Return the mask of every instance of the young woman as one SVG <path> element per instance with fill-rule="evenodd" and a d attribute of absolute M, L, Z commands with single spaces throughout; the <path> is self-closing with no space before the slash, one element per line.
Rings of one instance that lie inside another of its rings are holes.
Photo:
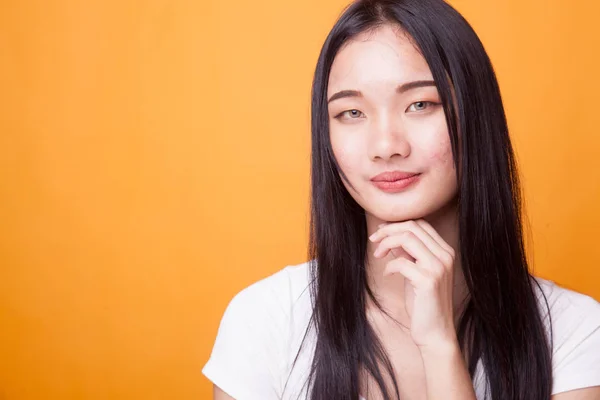
<path fill-rule="evenodd" d="M 312 95 L 312 194 L 309 263 L 288 267 L 244 289 L 231 301 L 222 320 L 211 357 L 202 372 L 215 384 L 215 399 L 258 400 L 281 399 L 340 400 L 351 399 L 470 400 L 474 399 L 513 400 L 571 400 L 600 399 L 600 304 L 593 299 L 529 274 L 522 238 L 519 182 L 498 84 L 484 48 L 468 23 L 443 0 L 359 0 L 346 9 L 325 41 L 316 69 Z"/>

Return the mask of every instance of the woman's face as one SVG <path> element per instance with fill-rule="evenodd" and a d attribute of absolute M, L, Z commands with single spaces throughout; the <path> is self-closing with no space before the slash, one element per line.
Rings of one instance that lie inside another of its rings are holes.
<path fill-rule="evenodd" d="M 331 143 L 337 162 L 355 190 L 344 182 L 349 193 L 364 209 L 369 220 L 396 221 L 425 218 L 442 209 L 456 197 L 457 185 L 450 141 L 441 100 L 433 81 L 433 77 L 425 60 L 399 29 L 390 25 L 386 25 L 374 31 L 362 33 L 346 43 L 338 53 L 331 68 L 327 94 Z M 417 176 L 398 181 L 403 175 L 382 177 L 396 182 L 373 182 L 373 178 L 380 174 L 397 171 Z"/>

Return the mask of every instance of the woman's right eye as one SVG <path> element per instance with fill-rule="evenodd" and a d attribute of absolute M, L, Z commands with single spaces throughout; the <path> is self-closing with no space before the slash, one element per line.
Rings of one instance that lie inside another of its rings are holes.
<path fill-rule="evenodd" d="M 352 110 L 347 110 L 337 115 L 336 118 L 343 118 L 354 119 L 359 118 L 364 114 L 360 111 L 355 109 L 350 109 Z"/>

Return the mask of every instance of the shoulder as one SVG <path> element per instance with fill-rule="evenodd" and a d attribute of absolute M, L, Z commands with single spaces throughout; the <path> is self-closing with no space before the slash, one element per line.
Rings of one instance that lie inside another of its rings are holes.
<path fill-rule="evenodd" d="M 560 341 L 573 334 L 578 329 L 592 329 L 600 327 L 600 303 L 592 297 L 564 287 L 552 281 L 536 277 L 535 279 L 538 284 L 537 293 L 543 317 L 551 327 L 556 340 Z"/>
<path fill-rule="evenodd" d="M 310 308 L 309 277 L 309 262 L 303 264 L 288 266 L 251 284 L 240 291 L 231 299 L 221 319 L 211 355 L 203 370 L 205 376 L 229 395 L 237 399 L 267 399 L 279 397 L 285 384 L 283 372 L 287 370 L 290 357 L 290 346 L 293 336 L 309 314 Z"/>
<path fill-rule="evenodd" d="M 550 334 L 552 345 L 553 371 L 553 394 L 585 387 L 600 385 L 600 303 L 590 296 L 563 287 L 550 280 L 535 278 L 539 285 L 538 296 L 543 317 Z"/>
<path fill-rule="evenodd" d="M 309 262 L 287 266 L 270 275 L 251 284 L 240 291 L 232 298 L 227 307 L 224 316 L 231 315 L 242 320 L 258 318 L 283 318 L 292 312 L 294 307 L 309 294 Z"/>
<path fill-rule="evenodd" d="M 544 294 L 549 301 L 549 305 L 555 308 L 555 312 L 563 310 L 564 308 L 573 307 L 576 309 L 582 309 L 586 310 L 590 308 L 600 310 L 600 303 L 592 297 L 587 295 L 565 287 L 551 280 L 538 277 L 535 277 L 535 280 L 539 285 L 538 289 L 541 289 Z"/>

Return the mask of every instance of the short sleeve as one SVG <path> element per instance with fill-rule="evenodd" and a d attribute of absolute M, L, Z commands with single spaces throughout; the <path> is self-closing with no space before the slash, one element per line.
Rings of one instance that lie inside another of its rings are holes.
<path fill-rule="evenodd" d="M 577 389 L 600 386 L 600 303 L 588 296 L 555 286 L 555 290 L 565 292 L 552 304 L 553 348 L 553 385 L 552 394 L 556 394 Z"/>
<path fill-rule="evenodd" d="M 244 289 L 231 300 L 224 313 L 219 326 L 216 339 L 209 359 L 202 371 L 207 378 L 229 395 L 237 400 L 261 400 L 278 399 L 282 388 L 281 375 L 285 361 L 284 349 L 288 335 L 285 330 L 287 316 L 283 299 L 280 292 L 282 288 L 273 287 L 279 283 L 286 284 L 277 276 L 271 276 Z"/>

